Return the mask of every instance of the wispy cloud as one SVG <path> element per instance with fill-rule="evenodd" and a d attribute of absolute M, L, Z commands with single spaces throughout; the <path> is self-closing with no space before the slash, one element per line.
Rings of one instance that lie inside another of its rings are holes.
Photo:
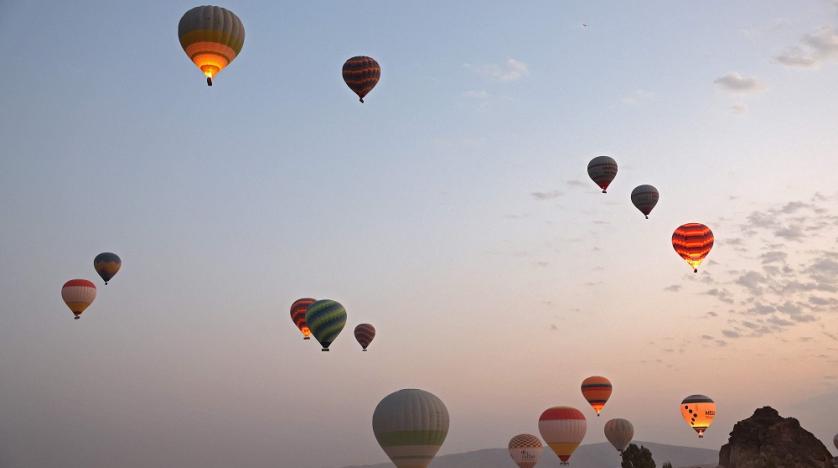
<path fill-rule="evenodd" d="M 556 190 L 552 190 L 554 191 L 544 192 L 537 191 L 530 194 L 535 199 L 540 201 L 556 199 L 563 195 L 563 192 Z"/>
<path fill-rule="evenodd" d="M 489 96 L 488 92 L 484 90 L 468 90 L 463 93 L 463 97 L 471 99 L 483 100 L 488 98 Z"/>
<path fill-rule="evenodd" d="M 473 70 L 480 75 L 486 78 L 502 82 L 508 82 L 520 80 L 530 74 L 528 65 L 524 62 L 513 58 L 509 58 L 500 64 L 489 64 L 479 65 L 465 64 L 466 68 Z"/>
<path fill-rule="evenodd" d="M 763 253 L 749 259 L 741 259 L 741 266 L 734 270 L 722 271 L 716 269 L 717 278 L 702 293 L 730 306 L 728 321 L 737 325 L 721 331 L 726 338 L 756 337 L 780 333 L 803 324 L 834 320 L 838 299 L 838 227 L 838 214 L 832 215 L 833 199 L 818 195 L 807 201 L 786 202 L 767 209 L 752 211 L 737 228 L 747 237 L 750 250 Z M 740 242 L 732 240 L 727 243 L 737 249 Z"/>
<path fill-rule="evenodd" d="M 775 57 L 778 62 L 786 66 L 804 68 L 818 68 L 825 62 L 838 56 L 838 33 L 830 26 L 825 26 L 812 33 L 803 36 L 798 44 L 790 47 L 780 54 Z"/>
<path fill-rule="evenodd" d="M 653 99 L 655 95 L 651 92 L 642 89 L 638 89 L 620 99 L 622 103 L 628 105 L 636 105 Z"/>
<path fill-rule="evenodd" d="M 714 83 L 721 88 L 731 92 L 742 93 L 750 93 L 764 90 L 765 86 L 759 81 L 756 78 L 744 76 L 737 72 L 733 72 L 725 75 L 714 80 Z"/>

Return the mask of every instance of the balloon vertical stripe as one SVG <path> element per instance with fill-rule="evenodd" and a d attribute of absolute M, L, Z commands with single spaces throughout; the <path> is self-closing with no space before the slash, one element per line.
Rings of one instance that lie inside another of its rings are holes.
<path fill-rule="evenodd" d="M 634 429 L 632 424 L 627 420 L 618 418 L 609 420 L 604 427 L 604 433 L 607 439 L 618 451 L 622 453 L 630 443 L 634 436 Z"/>

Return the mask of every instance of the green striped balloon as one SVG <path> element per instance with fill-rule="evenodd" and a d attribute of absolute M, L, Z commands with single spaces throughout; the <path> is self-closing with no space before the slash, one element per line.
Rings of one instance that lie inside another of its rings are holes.
<path fill-rule="evenodd" d="M 347 314 L 345 308 L 338 302 L 326 299 L 316 301 L 308 307 L 306 314 L 306 322 L 312 334 L 322 347 L 322 351 L 329 351 L 329 347 L 343 329 L 347 320 Z"/>

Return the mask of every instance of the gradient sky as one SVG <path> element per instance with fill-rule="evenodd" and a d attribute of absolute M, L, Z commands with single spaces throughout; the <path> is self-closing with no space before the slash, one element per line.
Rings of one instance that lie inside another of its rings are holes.
<path fill-rule="evenodd" d="M 826 0 L 590 1 L 226 2 L 246 24 L 243 53 L 210 87 L 180 49 L 175 30 L 180 16 L 195 4 L 182 1 L 0 1 L 0 220 L 0 274 L 0 465 L 7 467 L 332 467 L 385 460 L 371 432 L 371 414 L 379 399 L 400 388 L 423 387 L 446 401 L 453 422 L 442 453 L 503 446 L 516 432 L 537 432 L 537 417 L 548 405 L 586 406 L 577 386 L 589 374 L 609 375 L 616 390 L 601 419 L 589 418 L 588 442 L 602 442 L 602 424 L 611 416 L 631 419 L 641 440 L 718 449 L 734 423 L 769 403 L 828 442 L 838 429 L 838 196 L 837 191 L 838 5 Z M 348 308 L 349 325 L 327 355 L 300 338 L 287 313 L 292 300 L 306 296 L 337 299 Z M 74 277 L 95 278 L 91 259 L 102 250 L 118 252 L 124 268 L 100 296 L 77 323 L 58 294 L 64 281 Z M 670 247 L 672 229 L 697 220 L 714 230 L 718 243 L 696 276 Z M 371 54 L 383 65 L 382 80 L 363 106 L 343 84 L 339 70 L 346 57 Z M 693 392 L 711 395 L 720 406 L 716 423 L 701 442 L 679 417 L 678 402 Z M 584 172 L 590 157 L 612 154 L 621 170 L 608 195 L 599 194 Z M 642 182 L 657 185 L 663 198 L 648 222 L 628 202 L 631 189 Z M 370 352 L 361 354 L 349 328 L 367 320 L 380 330 Z"/>

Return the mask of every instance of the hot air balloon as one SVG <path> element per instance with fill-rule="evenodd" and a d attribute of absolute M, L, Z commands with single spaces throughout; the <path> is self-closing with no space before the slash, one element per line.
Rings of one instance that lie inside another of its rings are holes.
<path fill-rule="evenodd" d="M 543 411 L 539 421 L 539 430 L 544 441 L 556 454 L 560 459 L 563 465 L 567 465 L 572 454 L 582 441 L 586 432 L 586 418 L 580 411 L 574 408 L 565 406 L 556 406 Z"/>
<path fill-rule="evenodd" d="M 618 169 L 617 162 L 612 158 L 608 156 L 597 156 L 589 162 L 587 170 L 590 177 L 602 190 L 602 193 L 607 193 L 607 188 L 617 175 Z"/>
<path fill-rule="evenodd" d="M 632 440 L 634 435 L 634 428 L 629 420 L 618 418 L 609 420 L 604 427 L 604 433 L 609 442 L 621 453 L 623 452 Z"/>
<path fill-rule="evenodd" d="M 711 230 L 705 225 L 698 223 L 688 223 L 677 228 L 672 235 L 672 243 L 675 250 L 697 273 L 698 267 L 709 253 L 713 246 L 714 240 L 714 236 Z"/>
<path fill-rule="evenodd" d="M 308 307 L 316 301 L 314 298 L 302 298 L 295 301 L 291 306 L 290 313 L 292 320 L 303 335 L 303 340 L 310 340 L 311 332 L 306 322 L 306 314 Z"/>
<path fill-rule="evenodd" d="M 309 306 L 306 312 L 305 321 L 314 337 L 322 345 L 322 351 L 329 351 L 329 347 L 334 340 L 340 333 L 344 327 L 347 320 L 347 316 L 346 311 L 342 305 L 335 301 L 326 299 L 316 301 Z"/>
<path fill-rule="evenodd" d="M 600 376 L 594 376 L 586 378 L 582 383 L 581 390 L 583 395 L 595 411 L 598 416 L 612 394 L 612 384 L 607 378 Z"/>
<path fill-rule="evenodd" d="M 356 56 L 349 59 L 344 63 L 342 71 L 344 81 L 359 97 L 361 103 L 364 103 L 364 98 L 376 85 L 380 78 L 381 70 L 379 65 L 373 58 L 365 56 Z"/>
<path fill-rule="evenodd" d="M 113 253 L 105 252 L 106 253 L 101 253 L 94 258 L 94 267 L 97 272 L 107 286 L 109 280 L 118 272 L 121 266 L 121 260 L 119 256 Z"/>
<path fill-rule="evenodd" d="M 444 442 L 449 428 L 449 414 L 443 402 L 436 396 L 426 391 L 415 389 L 403 389 L 389 395 L 380 402 L 375 409 L 372 422 L 373 430 L 378 443 L 397 468 L 427 468 Z"/>
<path fill-rule="evenodd" d="M 711 425 L 716 414 L 716 405 L 713 400 L 706 396 L 702 395 L 690 395 L 681 402 L 680 409 L 683 418 L 698 434 L 698 438 L 703 438 L 705 432 Z"/>
<path fill-rule="evenodd" d="M 643 213 L 648 220 L 648 216 L 659 201 L 659 192 L 653 185 L 640 185 L 633 190 L 631 194 L 631 200 L 635 207 Z"/>
<path fill-rule="evenodd" d="M 96 286 L 90 281 L 83 279 L 73 279 L 66 282 L 63 286 L 61 292 L 62 297 L 65 303 L 73 313 L 77 321 L 83 312 L 88 308 L 95 299 L 96 295 Z"/>
<path fill-rule="evenodd" d="M 376 331 L 373 325 L 369 324 L 360 324 L 355 327 L 354 332 L 355 337 L 358 342 L 362 347 L 363 351 L 367 351 L 367 348 L 373 340 L 375 336 Z"/>
<path fill-rule="evenodd" d="M 509 441 L 508 447 L 511 458 L 517 464 L 519 468 L 533 468 L 538 462 L 543 452 L 543 446 L 540 440 L 535 436 L 528 434 L 518 434 Z"/>
<path fill-rule="evenodd" d="M 224 8 L 215 6 L 198 6 L 187 11 L 180 20 L 178 27 L 178 34 L 181 45 L 188 56 L 203 73 L 206 77 L 208 86 L 212 86 L 212 78 L 233 61 L 242 49 L 245 37 L 244 27 L 240 19 L 232 12 Z"/>

